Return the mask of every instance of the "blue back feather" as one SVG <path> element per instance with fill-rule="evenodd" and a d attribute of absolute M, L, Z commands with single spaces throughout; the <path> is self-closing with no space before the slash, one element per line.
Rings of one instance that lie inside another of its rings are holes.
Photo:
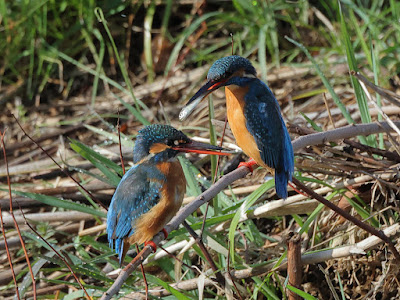
<path fill-rule="evenodd" d="M 165 176 L 153 165 L 144 163 L 142 164 L 133 166 L 122 178 L 112 198 L 110 206 L 107 215 L 107 231 L 110 248 L 115 250 L 121 261 L 123 248 L 123 239 L 130 236 L 134 233 L 136 219 L 148 211 L 157 204 L 160 198 L 160 191 L 163 184 L 166 180 Z"/>
<path fill-rule="evenodd" d="M 294 171 L 294 158 L 292 144 L 285 124 L 280 112 L 279 104 L 271 91 L 267 85 L 258 79 L 254 79 L 242 78 L 242 81 L 247 80 L 249 85 L 249 90 L 245 97 L 245 106 L 244 111 L 246 118 L 246 124 L 247 128 L 254 138 L 260 151 L 260 155 L 263 161 L 270 167 L 275 169 L 275 183 L 277 195 L 282 198 L 287 198 L 287 183 L 292 179 L 292 175 Z"/>
<path fill-rule="evenodd" d="M 243 70 L 246 75 L 256 75 L 256 71 L 249 60 L 240 56 L 234 55 L 219 59 L 211 66 L 207 76 L 209 81 L 218 81 L 228 79 L 220 86 L 236 85 L 242 87 L 250 87 L 245 97 L 245 103 L 244 112 L 246 120 L 246 126 L 250 133 L 254 138 L 259 149 L 261 158 L 267 166 L 275 169 L 275 181 L 276 191 L 279 197 L 283 198 L 287 198 L 287 183 L 292 179 L 292 175 L 294 171 L 294 158 L 291 140 L 280 112 L 279 104 L 275 97 L 267 85 L 257 78 L 249 76 L 233 76 L 236 71 Z"/>

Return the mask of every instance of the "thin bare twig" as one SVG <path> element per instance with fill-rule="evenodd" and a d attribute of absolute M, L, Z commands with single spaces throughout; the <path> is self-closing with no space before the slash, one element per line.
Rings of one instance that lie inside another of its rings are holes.
<path fill-rule="evenodd" d="M 107 210 L 106 206 L 100 201 L 95 197 L 84 187 L 66 170 L 60 164 L 55 161 L 51 155 L 49 155 L 47 151 L 41 147 L 39 143 L 37 143 L 34 139 L 29 136 L 23 128 L 14 114 L 11 114 L 12 116 L 16 121 L 18 125 L 23 132 L 25 136 L 26 136 L 50 158 L 59 168 L 63 173 L 71 179 L 83 190 L 87 193 L 92 200 L 96 202 L 102 207 Z"/>
<path fill-rule="evenodd" d="M 91 299 L 84 286 L 82 285 L 81 280 L 80 280 L 72 269 L 70 265 L 67 261 L 53 246 L 34 229 L 26 219 L 22 209 L 20 209 L 20 210 L 25 221 L 25 223 L 40 239 L 48 245 L 65 264 L 73 276 L 75 280 L 79 285 L 85 294 L 87 299 Z"/>
<path fill-rule="evenodd" d="M 350 125 L 327 131 L 324 132 L 311 134 L 300 137 L 292 141 L 294 152 L 305 147 L 315 145 L 322 144 L 326 142 L 349 138 L 359 135 L 363 135 L 366 136 L 372 134 L 384 132 L 393 131 L 393 130 L 387 122 L 377 122 L 373 123 L 354 125 Z M 393 122 L 398 126 L 400 126 L 400 121 Z"/>
<path fill-rule="evenodd" d="M 231 55 L 234 55 L 234 43 L 233 34 L 231 31 L 230 35 L 231 39 Z"/>
<path fill-rule="evenodd" d="M 369 87 L 377 93 L 395 105 L 400 107 L 400 97 L 396 94 L 389 90 L 384 89 L 378 86 L 377 86 L 371 82 L 365 77 L 358 72 L 354 71 L 350 71 L 350 74 L 356 77 L 359 81 L 364 83 L 365 85 Z"/>
<path fill-rule="evenodd" d="M 347 212 L 332 203 L 312 190 L 307 187 L 301 182 L 295 178 L 293 178 L 292 181 L 297 187 L 305 192 L 310 196 L 323 204 L 354 224 L 363 229 L 371 234 L 376 236 L 386 243 L 398 262 L 400 262 L 400 255 L 393 243 L 381 230 L 376 229 L 370 225 L 363 222 L 351 215 Z"/>
<path fill-rule="evenodd" d="M 326 95 L 327 94 L 323 93 L 323 97 L 326 109 L 327 109 L 328 114 L 330 122 L 333 128 L 337 128 L 336 127 L 333 121 L 331 112 L 329 106 L 328 101 L 326 97 Z"/>
<path fill-rule="evenodd" d="M 9 263 L 12 276 L 14 282 L 16 295 L 19 300 L 20 298 L 17 281 L 16 278 L 12 261 L 8 246 L 7 239 L 5 232 L 4 224 L 3 220 L 1 204 L 0 206 L 0 219 L 3 237 L 4 239 L 5 247 L 7 255 L 7 259 Z M 1 141 L 1 145 L 3 145 L 3 141 L 5 134 L 5 129 L 3 134 L 0 130 Z M 5 155 L 5 152 L 2 153 Z"/>
<path fill-rule="evenodd" d="M 207 215 L 210 203 L 211 202 L 207 202 L 205 212 L 203 217 L 203 221 L 202 226 L 200 232 L 200 240 L 203 240 L 203 234 L 204 232 Z M 225 134 L 227 123 L 227 117 L 225 117 L 225 122 L 220 141 L 220 145 L 218 146 L 222 147 L 223 143 L 223 140 L 225 136 Z M 214 175 L 213 184 L 215 183 L 217 176 L 219 167 L 220 159 L 222 157 L 218 156 L 217 159 L 217 163 Z"/>
<path fill-rule="evenodd" d="M 142 275 L 144 281 L 145 289 L 145 294 L 146 300 L 149 299 L 149 293 L 147 280 L 146 275 L 145 273 L 143 264 L 141 262 L 140 266 Z M 139 248 L 137 244 L 135 244 L 137 255 L 139 252 Z"/>
<path fill-rule="evenodd" d="M 385 157 L 389 160 L 395 161 L 396 162 L 400 162 L 400 157 L 397 153 L 387 150 L 385 150 L 377 148 L 362 144 L 356 141 L 354 141 L 347 139 L 343 139 L 344 143 L 348 144 L 349 145 L 362 151 L 362 152 L 365 151 L 372 154 L 376 154 Z M 298 134 L 302 136 L 317 133 L 315 130 L 297 125 L 291 124 L 290 126 L 291 132 L 297 133 Z"/>
<path fill-rule="evenodd" d="M 76 211 L 59 211 L 55 212 L 39 213 L 28 214 L 26 215 L 28 220 L 39 222 L 52 222 L 56 221 L 62 222 L 71 221 L 92 220 L 95 218 L 93 215 Z M 4 216 L 4 227 L 8 227 L 12 226 L 14 220 L 11 216 Z M 25 220 L 21 216 L 17 215 L 15 219 L 18 222 L 22 222 Z M 15 198 L 14 201 L 18 201 Z"/>
<path fill-rule="evenodd" d="M 5 163 L 6 170 L 7 176 L 7 181 L 9 193 L 10 205 L 9 212 L 13 219 L 15 227 L 17 231 L 20 242 L 23 250 L 30 274 L 32 282 L 34 300 L 36 300 L 37 297 L 36 292 L 36 282 L 31 265 L 29 256 L 26 249 L 19 227 L 14 215 L 13 210 L 11 186 L 10 178 L 9 173 L 7 157 L 6 153 L 6 149 L 4 141 L 4 137 L 5 133 L 3 135 L 0 130 L 0 135 L 2 136 L 1 141 L 2 146 L 3 150 L 3 155 Z"/>
<path fill-rule="evenodd" d="M 209 252 L 206 248 L 203 242 L 197 234 L 190 226 L 186 221 L 183 221 L 183 225 L 187 230 L 192 237 L 193 237 L 200 248 L 206 259 L 207 260 L 216 276 L 217 280 L 220 284 L 224 286 L 225 284 L 225 280 L 220 271 L 216 265 Z"/>
<path fill-rule="evenodd" d="M 170 252 L 163 247 L 161 246 L 158 247 L 168 254 L 168 256 L 174 259 L 180 263 L 181 264 L 185 266 L 189 269 L 195 272 L 199 275 L 201 274 L 200 270 L 196 267 L 196 268 L 187 264 Z"/>

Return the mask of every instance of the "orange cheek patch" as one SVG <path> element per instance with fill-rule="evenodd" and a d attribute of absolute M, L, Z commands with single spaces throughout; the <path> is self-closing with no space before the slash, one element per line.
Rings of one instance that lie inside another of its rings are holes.
<path fill-rule="evenodd" d="M 149 153 L 156 154 L 154 153 L 159 153 L 171 147 L 169 147 L 166 145 L 161 143 L 157 143 L 153 145 L 152 145 L 150 149 Z"/>

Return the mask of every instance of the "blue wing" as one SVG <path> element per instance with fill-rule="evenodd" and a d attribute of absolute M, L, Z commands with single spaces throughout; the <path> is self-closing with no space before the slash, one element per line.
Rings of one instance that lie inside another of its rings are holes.
<path fill-rule="evenodd" d="M 294 158 L 291 140 L 280 112 L 279 104 L 274 96 L 266 84 L 259 80 L 254 80 L 250 85 L 249 90 L 245 97 L 245 104 L 244 112 L 246 116 L 246 127 L 253 136 L 260 151 L 260 156 L 267 166 L 275 169 L 275 184 L 277 194 L 282 198 L 287 198 L 287 183 L 291 180 L 294 169 Z"/>
<path fill-rule="evenodd" d="M 107 229 L 109 245 L 111 249 L 115 249 L 115 252 L 119 254 L 120 259 L 122 259 L 123 243 L 124 238 L 128 237 L 134 233 L 134 228 L 135 220 L 148 211 L 157 204 L 160 198 L 160 190 L 162 186 L 163 176 L 160 172 L 154 172 L 151 167 L 140 165 L 136 165 L 129 170 L 122 178 L 112 198 L 110 206 L 107 215 Z"/>

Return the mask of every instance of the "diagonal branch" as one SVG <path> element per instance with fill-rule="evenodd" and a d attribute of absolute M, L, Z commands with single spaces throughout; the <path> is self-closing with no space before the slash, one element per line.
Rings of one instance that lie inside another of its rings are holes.
<path fill-rule="evenodd" d="M 368 135 L 381 132 L 394 131 L 387 122 L 374 123 L 357 125 L 351 125 L 328 131 L 320 133 L 316 133 L 308 135 L 295 139 L 292 143 L 294 150 L 297 151 L 307 146 L 322 144 L 326 142 L 353 137 L 360 135 Z M 213 185 L 207 190 L 200 195 L 192 202 L 181 209 L 165 228 L 168 233 L 176 229 L 182 224 L 184 220 L 201 206 L 209 201 L 214 197 L 222 190 L 238 179 L 242 178 L 250 172 L 247 167 L 241 167 L 222 177 Z M 112 296 L 118 293 L 123 284 L 129 276 L 152 252 L 151 246 L 146 246 L 121 272 L 116 280 L 106 293 L 102 296 L 101 300 L 111 299 Z M 157 245 L 165 238 L 162 232 L 153 237 L 153 242 Z M 400 121 L 395 122 L 400 127 Z"/>
<path fill-rule="evenodd" d="M 298 188 L 302 190 L 310 196 L 326 206 L 354 224 L 371 234 L 376 236 L 386 243 L 394 255 L 397 261 L 400 262 L 400 255 L 393 243 L 383 232 L 383 231 L 375 229 L 375 228 L 368 224 L 363 222 L 337 206 L 307 187 L 301 182 L 297 179 L 293 177 L 292 181 Z"/>
<path fill-rule="evenodd" d="M 217 280 L 220 284 L 225 285 L 225 280 L 220 271 L 216 265 L 209 252 L 206 248 L 202 240 L 186 221 L 183 221 L 183 225 L 187 230 L 189 233 L 195 240 L 202 252 L 206 258 L 216 276 Z"/>

